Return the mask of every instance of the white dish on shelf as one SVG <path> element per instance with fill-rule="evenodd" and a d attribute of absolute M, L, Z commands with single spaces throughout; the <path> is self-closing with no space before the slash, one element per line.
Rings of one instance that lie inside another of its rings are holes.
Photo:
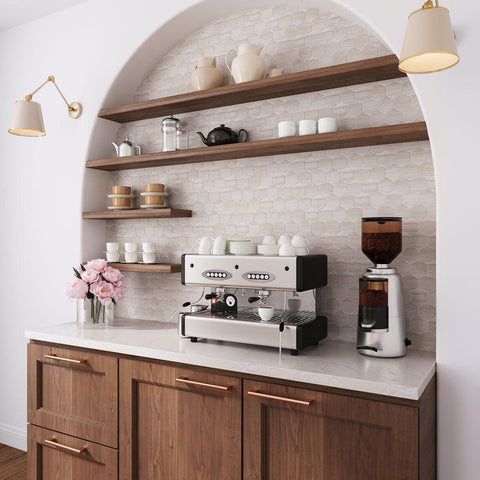
<path fill-rule="evenodd" d="M 131 206 L 130 207 L 124 206 L 123 206 L 108 206 L 107 208 L 110 210 L 132 210 L 136 208 Z"/>
<path fill-rule="evenodd" d="M 120 194 L 110 194 L 106 195 L 111 199 L 116 198 L 135 198 L 136 195 Z"/>
<path fill-rule="evenodd" d="M 140 208 L 149 209 L 160 209 L 171 208 L 167 205 L 140 205 Z"/>
<path fill-rule="evenodd" d="M 147 196 L 167 196 L 171 195 L 167 192 L 141 192 L 140 195 L 144 197 Z"/>

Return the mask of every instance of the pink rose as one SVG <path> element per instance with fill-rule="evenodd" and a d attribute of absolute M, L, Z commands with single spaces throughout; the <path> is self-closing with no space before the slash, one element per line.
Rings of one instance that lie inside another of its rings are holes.
<path fill-rule="evenodd" d="M 107 267 L 103 273 L 104 274 L 102 274 L 106 281 L 113 283 L 113 284 L 117 284 L 123 277 L 122 273 L 119 270 L 112 267 Z"/>
<path fill-rule="evenodd" d="M 102 273 L 105 269 L 107 266 L 107 261 L 103 259 L 95 259 L 88 262 L 87 261 L 86 267 L 85 265 L 86 270 L 94 270 L 97 272 Z"/>
<path fill-rule="evenodd" d="M 120 302 L 124 297 L 125 288 L 123 287 L 115 287 L 113 297 L 112 297 L 115 301 L 116 302 Z"/>
<path fill-rule="evenodd" d="M 81 272 L 81 276 L 84 281 L 88 283 L 93 283 L 98 281 L 100 277 L 99 276 L 99 272 L 95 270 L 91 269 L 87 269 L 86 271 Z"/>
<path fill-rule="evenodd" d="M 95 290 L 98 284 L 98 282 L 93 282 L 95 283 L 91 283 L 90 286 L 89 291 L 93 294 L 95 294 Z"/>
<path fill-rule="evenodd" d="M 89 289 L 88 284 L 84 281 L 80 279 L 76 279 L 67 285 L 66 289 L 66 293 L 68 297 L 72 299 L 75 298 L 79 299 L 85 298 L 87 294 Z"/>
<path fill-rule="evenodd" d="M 114 287 L 110 282 L 101 281 L 96 284 L 96 287 L 94 293 L 98 298 L 103 305 L 107 305 L 111 303 L 113 295 L 114 295 L 115 291 Z"/>

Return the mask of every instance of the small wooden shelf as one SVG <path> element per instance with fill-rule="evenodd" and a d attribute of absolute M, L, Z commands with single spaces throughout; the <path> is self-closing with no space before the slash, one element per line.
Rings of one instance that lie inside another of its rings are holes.
<path fill-rule="evenodd" d="M 171 264 L 167 263 L 163 264 L 147 264 L 113 263 L 109 263 L 109 266 L 125 272 L 155 273 L 176 273 L 181 271 L 181 264 Z"/>
<path fill-rule="evenodd" d="M 138 219 L 169 218 L 192 217 L 192 211 L 190 210 L 166 208 L 167 209 L 144 209 L 122 210 L 91 211 L 87 212 L 83 212 L 82 217 L 84 219 L 98 219 L 102 220 L 123 219 Z"/>
<path fill-rule="evenodd" d="M 85 163 L 87 168 L 112 171 L 173 165 L 256 157 L 304 152 L 347 148 L 376 145 L 428 140 L 428 134 L 425 122 L 401 124 L 342 131 L 333 133 L 299 136 L 210 147 L 205 147 L 169 152 L 152 153 L 135 156 L 89 160 Z M 119 211 L 109 212 L 118 215 Z"/>
<path fill-rule="evenodd" d="M 284 75 L 278 77 L 199 91 L 152 100 L 139 103 L 104 108 L 99 113 L 99 117 L 121 123 L 141 120 L 174 114 L 178 114 L 262 100 L 331 89 L 360 84 L 403 77 L 406 75 L 398 70 L 398 58 L 394 55 L 380 57 Z"/>

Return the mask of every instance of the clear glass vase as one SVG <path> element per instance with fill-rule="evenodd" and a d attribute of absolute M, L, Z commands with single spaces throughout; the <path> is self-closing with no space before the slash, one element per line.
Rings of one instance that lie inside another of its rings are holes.
<path fill-rule="evenodd" d="M 103 305 L 96 296 L 94 299 L 77 299 L 77 328 L 104 328 L 112 323 L 114 314 L 114 304 Z"/>

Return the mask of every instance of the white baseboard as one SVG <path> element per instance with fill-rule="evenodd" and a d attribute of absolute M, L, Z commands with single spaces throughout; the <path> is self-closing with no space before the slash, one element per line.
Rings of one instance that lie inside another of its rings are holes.
<path fill-rule="evenodd" d="M 0 443 L 25 451 L 27 451 L 27 433 L 26 429 L 19 429 L 19 428 L 0 423 Z"/>

